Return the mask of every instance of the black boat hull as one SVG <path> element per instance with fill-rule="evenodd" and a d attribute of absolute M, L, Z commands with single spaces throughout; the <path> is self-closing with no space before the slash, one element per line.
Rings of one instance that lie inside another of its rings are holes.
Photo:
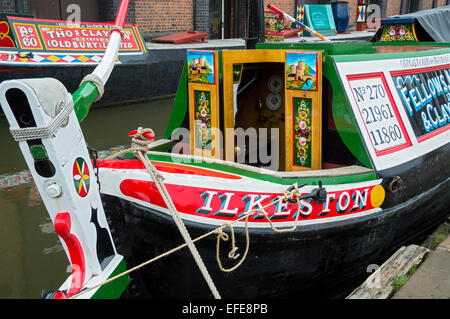
<path fill-rule="evenodd" d="M 276 233 L 269 229 L 250 230 L 250 248 L 247 258 L 238 269 L 230 273 L 222 272 L 218 267 L 216 259 L 216 237 L 212 236 L 198 241 L 196 245 L 220 293 L 223 298 L 288 298 L 300 296 L 310 298 L 341 298 L 347 295 L 373 271 L 373 265 L 380 265 L 401 246 L 420 241 L 450 214 L 447 196 L 434 196 L 438 190 L 444 194 L 450 193 L 450 179 L 448 178 L 435 187 L 402 203 L 372 215 L 339 222 L 333 222 L 317 225 L 299 226 L 294 232 Z M 119 253 L 124 255 L 128 268 L 135 266 L 183 243 L 182 238 L 169 215 L 103 193 L 102 198 Z M 168 298 L 206 298 L 212 296 L 189 251 L 184 249 L 151 264 L 130 275 L 134 284 L 133 297 Z M 210 226 L 186 221 L 186 225 L 193 238 L 213 230 Z M 245 247 L 245 235 L 242 229 L 236 228 L 235 233 L 241 257 Z M 221 243 L 221 260 L 226 268 L 238 261 L 227 262 L 228 244 Z"/>

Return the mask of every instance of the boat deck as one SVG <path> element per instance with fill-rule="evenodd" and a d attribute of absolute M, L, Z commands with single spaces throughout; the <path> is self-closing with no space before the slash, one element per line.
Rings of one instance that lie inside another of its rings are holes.
<path fill-rule="evenodd" d="M 151 75 L 147 79 L 150 83 L 148 83 L 150 95 L 146 98 L 152 99 L 156 99 L 173 96 L 178 88 L 179 81 L 186 56 L 186 50 L 192 49 L 197 50 L 245 49 L 245 40 L 241 38 L 233 39 L 209 39 L 204 43 L 183 43 L 179 44 L 146 42 L 150 58 L 150 62 L 149 71 Z M 375 31 L 353 31 L 352 32 L 328 37 L 331 41 L 368 41 L 374 36 Z M 304 40 L 306 42 L 321 42 L 322 40 L 316 37 L 293 37 L 284 39 L 284 43 L 297 43 Z"/>
<path fill-rule="evenodd" d="M 236 38 L 232 39 L 209 39 L 204 43 L 183 43 L 179 44 L 146 42 L 147 50 L 162 50 L 185 49 L 213 49 L 240 48 L 245 47 L 245 40 L 241 38 Z M 333 36 L 327 36 L 332 41 L 368 41 L 375 35 L 374 31 L 367 30 L 363 31 L 353 31 L 349 33 L 344 33 Z M 292 37 L 283 39 L 285 43 L 296 43 L 304 40 L 306 42 L 318 42 L 323 41 L 316 37 Z"/>

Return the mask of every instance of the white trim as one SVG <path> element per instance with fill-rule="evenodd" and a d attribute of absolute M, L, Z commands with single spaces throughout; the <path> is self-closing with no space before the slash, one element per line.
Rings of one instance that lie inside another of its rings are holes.
<path fill-rule="evenodd" d="M 182 154 L 151 151 L 147 154 L 154 155 L 161 155 L 171 157 L 173 162 L 174 163 L 186 165 L 191 165 L 188 163 L 184 163 L 183 159 L 187 161 L 193 161 L 197 163 L 205 162 L 206 163 L 215 163 L 227 166 L 270 176 L 281 178 L 290 178 L 333 177 L 355 175 L 372 172 L 374 170 L 364 167 L 355 165 L 336 168 L 316 170 L 298 171 L 292 171 L 288 172 L 282 171 L 275 171 L 240 163 L 236 163 L 223 160 L 198 156 Z M 179 161 L 175 160 L 179 158 Z"/>
<path fill-rule="evenodd" d="M 350 75 L 360 75 L 372 73 L 383 73 L 396 106 L 412 144 L 411 146 L 386 155 L 378 156 L 376 155 L 369 136 L 365 129 L 364 122 L 360 115 L 355 101 L 352 95 L 347 95 L 348 101 L 352 109 L 362 137 L 367 149 L 376 169 L 381 170 L 388 169 L 402 164 L 426 154 L 450 142 L 450 129 L 442 133 L 422 142 L 419 144 L 411 126 L 410 122 L 394 84 L 390 72 L 406 70 L 411 71 L 418 68 L 437 66 L 447 64 L 450 59 L 450 54 L 443 54 L 439 56 L 444 63 L 440 63 L 424 65 L 420 65 L 416 68 L 410 68 L 405 66 L 404 60 L 413 60 L 404 58 L 368 61 L 348 62 L 337 62 L 336 67 L 345 92 L 352 92 L 347 77 Z M 433 59 L 433 55 L 429 57 L 417 58 L 419 62 L 427 58 Z"/>

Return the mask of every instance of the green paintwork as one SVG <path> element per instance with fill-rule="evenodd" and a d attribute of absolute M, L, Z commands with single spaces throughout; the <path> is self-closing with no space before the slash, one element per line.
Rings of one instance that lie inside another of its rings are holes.
<path fill-rule="evenodd" d="M 85 82 L 77 91 L 73 93 L 72 98 L 73 96 L 74 108 L 78 121 L 80 122 L 87 116 L 89 111 L 92 104 L 98 96 L 98 92 L 96 87 L 93 83 L 89 82 Z"/>
<path fill-rule="evenodd" d="M 243 64 L 233 64 L 233 83 L 239 83 L 241 80 L 241 76 L 243 68 Z"/>
<path fill-rule="evenodd" d="M 128 275 L 124 275 L 108 283 L 101 286 L 95 293 L 90 299 L 118 299 L 123 293 L 129 284 L 130 280 Z M 127 267 L 123 258 L 119 264 L 116 268 L 112 273 L 109 278 L 111 278 L 127 271 Z"/>
<path fill-rule="evenodd" d="M 381 58 L 386 54 L 377 54 L 376 47 L 381 46 L 389 46 L 398 45 L 400 44 L 395 44 L 383 42 L 330 42 L 332 43 L 324 42 L 312 42 L 310 43 L 262 43 L 256 44 L 256 49 L 273 49 L 296 50 L 308 50 L 323 51 L 323 56 L 334 55 L 332 56 L 341 55 L 348 55 L 351 60 L 354 55 L 361 54 L 371 58 L 373 61 Z M 402 43 L 401 46 L 421 46 L 444 47 L 450 47 L 450 43 L 428 42 L 411 42 L 407 43 Z M 399 56 L 405 56 L 410 53 L 414 53 L 418 56 L 422 56 L 427 52 L 421 51 L 411 52 L 395 53 Z"/>
<path fill-rule="evenodd" d="M 265 181 L 286 185 L 291 185 L 296 182 L 301 183 L 305 182 L 311 185 L 318 185 L 319 179 L 325 185 L 354 183 L 372 180 L 376 179 L 376 175 L 373 171 L 371 172 L 359 174 L 328 177 L 321 177 L 293 178 L 282 178 L 261 173 L 251 171 L 222 164 L 196 160 L 192 159 L 183 159 L 182 164 L 190 165 L 208 169 L 212 169 L 223 172 L 230 173 Z M 179 163 L 179 160 L 174 162 L 170 154 L 165 155 L 161 154 L 148 154 L 148 158 L 151 160 L 174 163 Z M 135 155 L 130 153 L 126 156 L 133 156 Z"/>
<path fill-rule="evenodd" d="M 149 159 L 153 161 L 158 161 L 172 163 L 179 163 L 208 169 L 212 169 L 227 173 L 235 174 L 263 181 L 267 181 L 284 185 L 291 185 L 296 182 L 301 183 L 305 182 L 311 185 L 317 185 L 320 180 L 324 185 L 342 184 L 347 184 L 368 181 L 377 179 L 375 171 L 360 174 L 325 177 L 316 177 L 294 178 L 283 178 L 269 175 L 227 165 L 216 163 L 185 158 L 180 163 L 180 158 L 173 159 L 171 154 L 147 154 Z M 122 156 L 133 158 L 135 157 L 134 153 L 128 153 Z"/>
<path fill-rule="evenodd" d="M 336 71 L 331 57 L 327 56 L 323 65 L 323 71 L 324 77 L 326 77 L 332 87 L 332 114 L 338 134 L 339 136 L 350 151 L 365 167 L 373 168 L 371 161 L 360 134 L 356 120 L 353 115 L 353 112 L 345 94 L 343 87 L 337 72 Z"/>
<path fill-rule="evenodd" d="M 185 62 L 178 87 L 178 89 L 175 97 L 169 122 L 168 123 L 164 137 L 165 139 L 169 139 L 174 131 L 178 128 L 182 126 L 183 122 L 188 111 L 188 85 L 187 80 L 188 76 L 187 63 Z"/>
<path fill-rule="evenodd" d="M 30 151 L 34 160 L 40 160 L 47 159 L 48 157 L 47 153 L 44 146 L 42 145 L 34 145 L 30 146 Z"/>
<path fill-rule="evenodd" d="M 435 55 L 448 54 L 450 53 L 450 42 L 449 44 L 449 48 L 436 49 L 432 50 L 422 51 L 407 52 L 397 53 L 393 53 L 377 54 L 376 56 L 372 55 L 363 54 L 347 55 L 337 56 L 333 56 L 334 61 L 337 63 L 359 61 L 364 61 L 383 60 L 405 58 L 416 58 Z"/>

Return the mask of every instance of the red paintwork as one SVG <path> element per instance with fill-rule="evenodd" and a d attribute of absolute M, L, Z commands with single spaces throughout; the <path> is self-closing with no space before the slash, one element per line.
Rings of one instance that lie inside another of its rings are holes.
<path fill-rule="evenodd" d="M 123 28 L 127 14 L 128 10 L 129 2 L 129 0 L 122 0 L 116 17 L 115 24 L 115 25 L 120 27 Z"/>
<path fill-rule="evenodd" d="M 147 137 L 149 139 L 154 140 L 155 138 L 154 134 L 150 132 L 146 132 L 142 134 L 144 135 L 143 136 Z M 133 136 L 137 134 L 137 130 L 134 130 L 128 133 L 129 136 Z"/>
<path fill-rule="evenodd" d="M 299 29 L 295 29 L 287 28 L 289 29 L 285 29 L 282 31 L 283 35 L 284 38 L 288 38 L 292 37 L 297 36 L 300 31 L 301 33 L 301 30 Z"/>
<path fill-rule="evenodd" d="M 62 213 L 58 213 L 55 218 L 54 225 L 56 233 L 62 238 L 67 246 L 69 253 L 72 266 L 72 281 L 71 286 L 66 295 L 61 292 L 55 293 L 54 299 L 64 299 L 69 297 L 79 292 L 82 288 L 83 283 L 85 278 L 86 271 L 84 254 L 80 243 L 78 239 L 75 235 L 70 233 L 71 227 L 71 220 L 70 215 L 67 211 Z"/>
<path fill-rule="evenodd" d="M 188 43 L 203 43 L 208 42 L 204 39 L 208 36 L 208 33 L 201 32 L 195 31 L 188 31 L 186 32 L 182 32 L 165 36 L 154 38 L 150 41 L 156 43 L 171 43 L 175 44 Z"/>
<path fill-rule="evenodd" d="M 222 190 L 210 188 L 174 185 L 166 183 L 165 185 L 178 211 L 186 214 L 214 219 L 231 221 L 241 217 L 244 212 L 269 204 L 284 194 L 278 193 L 263 193 L 228 190 Z M 353 188 L 349 185 L 349 189 L 328 193 L 329 199 L 325 204 L 320 204 L 315 201 L 307 202 L 303 200 L 299 220 L 322 220 L 331 217 L 346 216 L 366 211 L 374 208 L 370 201 L 373 185 L 360 188 Z M 120 182 L 120 189 L 123 195 L 141 200 L 163 208 L 167 208 L 155 184 L 149 181 L 127 179 Z M 288 203 L 283 206 L 271 205 L 265 209 L 272 222 L 291 222 L 296 219 L 297 203 Z M 249 218 L 249 222 L 268 223 L 262 214 L 255 214 Z M 260 204 L 252 207 L 248 204 L 250 197 L 255 198 L 259 195 L 261 199 Z M 355 193 L 365 193 L 366 200 L 364 206 Z M 224 205 L 227 195 L 230 199 L 228 204 Z M 229 212 L 235 210 L 234 214 Z"/>
<path fill-rule="evenodd" d="M 284 16 L 284 12 L 273 6 L 272 5 L 268 5 L 268 8 L 273 11 L 282 16 Z"/>
<path fill-rule="evenodd" d="M 14 42 L 9 35 L 10 28 L 8 22 L 6 21 L 1 21 L 0 24 L 0 47 L 15 47 L 15 43 Z"/>
<path fill-rule="evenodd" d="M 172 163 L 160 162 L 156 161 L 152 161 L 152 163 L 158 171 L 170 173 L 196 175 L 210 177 L 215 177 L 220 178 L 238 180 L 243 178 L 241 176 L 235 175 L 190 166 Z M 111 160 L 97 159 L 97 164 L 99 168 L 124 169 L 145 169 L 144 164 L 139 160 Z"/>

